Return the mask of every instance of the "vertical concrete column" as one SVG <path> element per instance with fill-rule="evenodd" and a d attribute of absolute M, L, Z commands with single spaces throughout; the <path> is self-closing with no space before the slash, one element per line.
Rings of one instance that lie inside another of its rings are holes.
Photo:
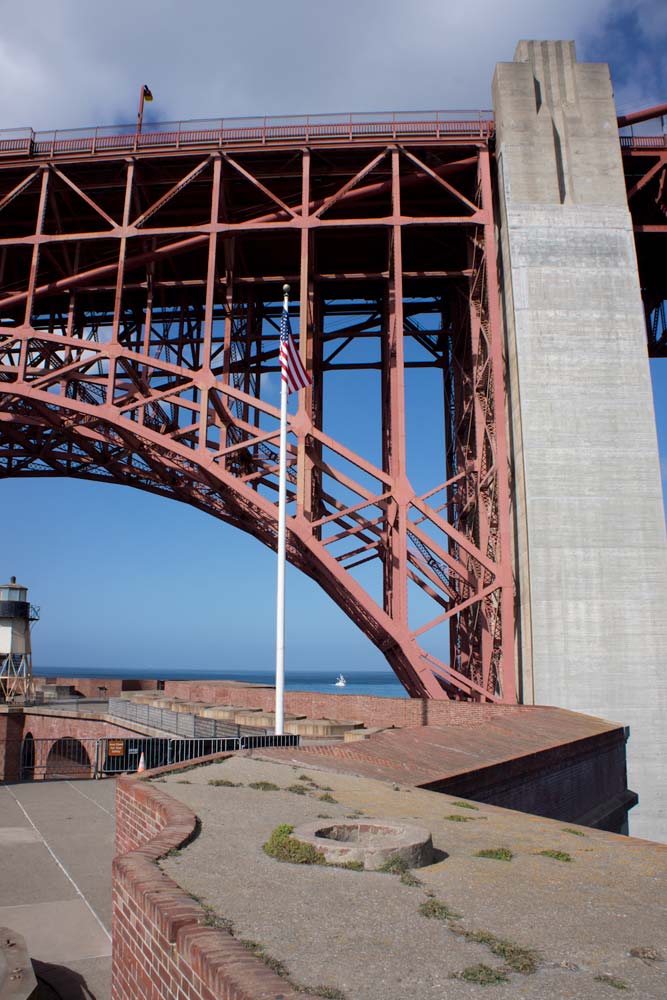
<path fill-rule="evenodd" d="M 493 88 L 497 128 L 502 282 L 508 363 L 508 404 L 512 456 L 520 686 L 524 702 L 561 706 L 628 724 L 629 785 L 640 794 L 640 803 L 629 819 L 633 835 L 667 840 L 667 785 L 664 774 L 667 746 L 667 546 L 650 375 L 631 220 L 628 208 L 609 70 L 605 64 L 576 63 L 574 43 L 522 41 L 512 63 L 497 65 Z"/>

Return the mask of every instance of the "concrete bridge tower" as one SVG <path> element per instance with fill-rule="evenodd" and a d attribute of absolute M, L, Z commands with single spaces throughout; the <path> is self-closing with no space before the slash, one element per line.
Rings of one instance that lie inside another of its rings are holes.
<path fill-rule="evenodd" d="M 513 470 L 514 563 L 516 568 L 518 673 L 523 702 L 562 706 L 628 724 L 629 785 L 639 793 L 639 806 L 631 815 L 631 834 L 667 841 L 667 783 L 664 779 L 667 735 L 667 545 L 644 318 L 610 77 L 607 65 L 577 63 L 573 43 L 521 41 L 513 63 L 498 64 L 494 80 L 500 211 L 501 267 L 508 368 L 508 404 Z"/>
<path fill-rule="evenodd" d="M 30 697 L 32 690 L 31 622 L 38 617 L 36 609 L 32 608 L 28 600 L 28 589 L 16 583 L 15 575 L 8 584 L 0 585 L 0 702 L 10 702 L 20 699 L 24 700 Z"/>

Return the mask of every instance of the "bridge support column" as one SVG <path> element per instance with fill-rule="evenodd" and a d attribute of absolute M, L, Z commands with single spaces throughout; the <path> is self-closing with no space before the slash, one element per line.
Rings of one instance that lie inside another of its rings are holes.
<path fill-rule="evenodd" d="M 523 701 L 575 709 L 630 725 L 629 785 L 640 794 L 640 806 L 630 819 L 633 834 L 667 840 L 667 792 L 662 771 L 667 747 L 667 614 L 667 548 L 645 328 L 609 72 L 606 64 L 577 64 L 573 42 L 519 42 L 514 63 L 497 65 L 494 84 L 498 155 L 503 302 L 508 354 L 516 570 L 520 629 L 518 651 Z"/>

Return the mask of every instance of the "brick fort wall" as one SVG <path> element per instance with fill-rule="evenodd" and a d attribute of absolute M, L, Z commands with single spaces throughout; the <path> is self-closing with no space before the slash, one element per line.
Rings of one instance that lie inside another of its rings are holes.
<path fill-rule="evenodd" d="M 317 1000 L 310 994 L 298 993 L 256 958 L 227 931 L 205 925 L 205 911 L 157 866 L 157 860 L 169 851 L 185 845 L 196 835 L 197 819 L 189 809 L 146 781 L 127 776 L 118 779 L 116 797 L 116 855 L 112 869 L 113 912 L 112 917 L 113 960 L 111 1000 L 137 1000 L 140 996 L 156 1000 L 277 1000 Z M 146 773 L 154 775 L 180 768 L 176 765 Z M 218 872 L 218 878 L 224 881 L 224 872 Z"/>

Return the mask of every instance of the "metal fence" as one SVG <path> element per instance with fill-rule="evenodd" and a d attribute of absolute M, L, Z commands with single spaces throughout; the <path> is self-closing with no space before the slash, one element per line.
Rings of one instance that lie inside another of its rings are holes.
<path fill-rule="evenodd" d="M 243 736 L 265 736 L 270 734 L 270 730 L 264 727 L 241 726 L 231 721 L 210 718 L 186 712 L 179 712 L 134 702 L 121 698 L 110 698 L 108 712 L 112 716 L 191 739 L 239 738 Z"/>
<path fill-rule="evenodd" d="M 30 736 L 20 741 L 8 741 L 0 746 L 5 757 L 4 768 L 6 779 L 20 781 L 90 779 L 136 772 L 142 756 L 145 770 L 188 761 L 193 761 L 213 754 L 265 747 L 299 746 L 299 737 L 290 735 L 255 734 L 227 738 L 199 739 L 124 737 L 86 738 L 34 739 Z"/>
<path fill-rule="evenodd" d="M 381 137 L 392 139 L 417 136 L 431 138 L 444 138 L 449 136 L 488 137 L 494 130 L 493 112 L 487 110 L 465 111 L 441 111 L 351 113 L 273 117 L 227 118 L 174 122 L 144 123 L 139 133 L 135 124 L 40 132 L 29 129 L 0 130 L 0 155 L 52 156 L 62 154 L 98 153 L 132 151 L 161 147 L 184 148 L 203 145 L 216 146 L 253 143 L 266 144 L 288 141 L 347 140 Z"/>

